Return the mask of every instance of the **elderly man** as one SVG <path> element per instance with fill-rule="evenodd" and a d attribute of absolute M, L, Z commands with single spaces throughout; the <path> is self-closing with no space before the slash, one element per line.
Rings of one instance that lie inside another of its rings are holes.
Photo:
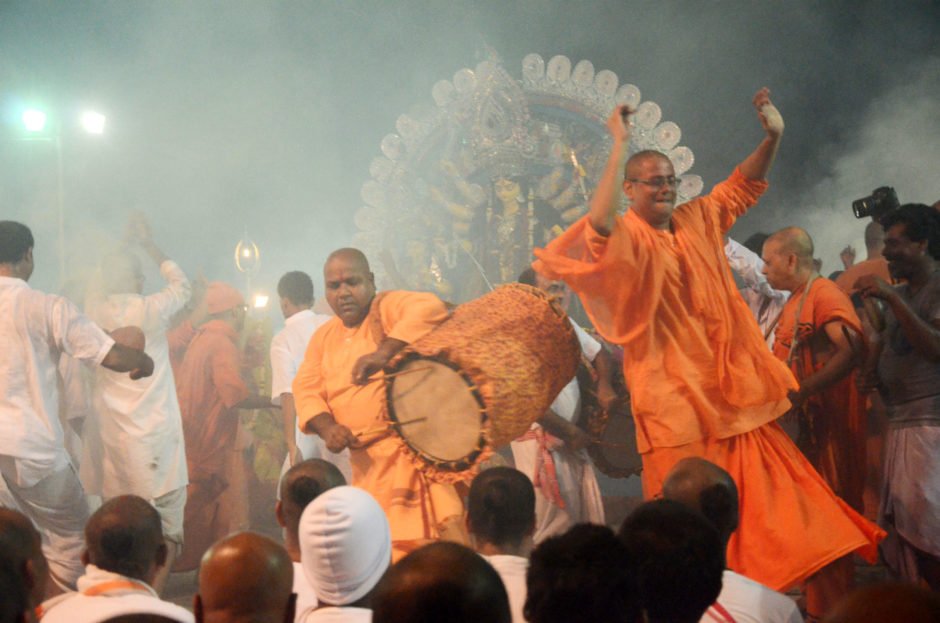
<path fill-rule="evenodd" d="M 395 553 L 398 557 L 429 540 L 449 536 L 462 537 L 462 503 L 454 487 L 431 481 L 416 467 L 402 440 L 389 431 L 374 433 L 389 423 L 384 413 L 385 386 L 380 373 L 384 365 L 407 344 L 427 334 L 447 317 L 447 308 L 432 294 L 395 291 L 376 294 L 374 278 L 364 255 L 359 250 L 347 248 L 332 252 L 324 267 L 326 298 L 336 315 L 314 334 L 293 384 L 293 392 L 300 426 L 306 433 L 319 435 L 333 453 L 349 447 L 352 469 L 352 485 L 363 488 L 376 498 L 388 516 Z"/>
<path fill-rule="evenodd" d="M 885 306 L 883 330 L 874 336 L 870 367 L 864 385 L 869 389 L 877 385 L 887 408 L 888 423 L 879 521 L 891 534 L 883 549 L 888 564 L 907 581 L 923 579 L 936 591 L 940 591 L 940 213 L 920 204 L 907 204 L 881 219 L 886 232 L 884 253 L 892 275 L 904 283 L 895 287 L 872 275 L 863 277 L 855 284 L 864 297 L 880 300 Z"/>
<path fill-rule="evenodd" d="M 183 543 L 183 515 L 188 481 L 180 409 L 168 353 L 167 332 L 171 318 L 187 303 L 191 292 L 189 281 L 178 265 L 167 257 L 154 242 L 149 226 L 143 219 L 131 223 L 131 239 L 142 248 L 158 267 L 167 284 L 161 291 L 142 296 L 143 277 L 139 263 L 130 249 L 107 258 L 100 267 L 102 289 L 86 301 L 86 310 L 90 318 L 108 331 L 129 325 L 141 328 L 145 336 L 145 351 L 155 361 L 154 374 L 145 381 L 132 382 L 108 370 L 99 370 L 94 383 L 94 408 L 83 429 L 84 451 L 80 474 L 88 493 L 101 496 L 105 500 L 124 494 L 136 494 L 150 501 L 160 513 L 164 534 L 170 544 L 167 563 L 154 583 L 155 590 L 162 591 L 168 572 Z"/>
<path fill-rule="evenodd" d="M 318 602 L 316 593 L 305 575 L 301 563 L 301 548 L 298 531 L 301 516 L 308 505 L 323 493 L 333 488 L 347 484 L 344 477 L 333 464 L 321 459 L 308 459 L 293 466 L 284 474 L 279 485 L 279 499 L 275 508 L 275 514 L 278 522 L 283 528 L 285 547 L 294 565 L 294 575 L 293 590 L 297 597 L 297 617 L 308 610 L 316 607 Z"/>
<path fill-rule="evenodd" d="M 590 212 L 538 254 L 535 270 L 554 278 L 563 278 L 580 297 L 601 337 L 624 348 L 624 374 L 631 394 L 638 446 L 643 458 L 643 489 L 647 498 L 657 494 L 668 470 L 681 458 L 701 455 L 728 469 L 743 488 L 742 529 L 733 537 L 728 554 L 733 568 L 777 589 L 793 585 L 844 553 L 859 549 L 872 559 L 876 554 L 877 528 L 855 513 L 845 511 L 774 420 L 790 408 L 787 394 L 797 386 L 790 371 L 770 353 L 755 322 L 737 291 L 722 250 L 726 231 L 761 195 L 783 131 L 783 122 L 764 88 L 753 99 L 765 136 L 751 155 L 709 195 L 675 206 L 678 182 L 671 161 L 660 152 L 642 151 L 627 159 L 630 128 L 625 107 L 615 109 L 607 124 L 614 138 L 610 157 L 591 202 Z M 617 217 L 623 192 L 630 200 L 630 210 Z M 773 528 L 764 520 L 768 511 L 775 519 Z"/>
<path fill-rule="evenodd" d="M 299 535 L 303 573 L 315 592 L 320 605 L 298 613 L 297 622 L 311 623 L 328 622 L 368 623 L 372 620 L 371 600 L 374 589 L 390 565 L 391 559 L 391 541 L 388 522 L 382 509 L 371 495 L 357 487 L 341 486 L 325 492 L 308 505 L 300 520 Z"/>
<path fill-rule="evenodd" d="M 42 620 L 46 623 L 92 623 L 123 615 L 143 614 L 160 615 L 185 623 L 194 621 L 192 615 L 182 607 L 161 600 L 152 586 L 154 578 L 167 561 L 167 547 L 161 528 L 161 517 L 155 508 L 138 496 L 128 495 L 113 498 L 100 507 L 91 517 L 85 529 L 87 546 L 82 558 L 86 566 L 85 573 L 78 581 L 78 592 L 65 594 L 44 603 Z"/>
<path fill-rule="evenodd" d="M 300 271 L 292 271 L 283 275 L 278 283 L 277 289 L 280 300 L 280 307 L 285 320 L 285 327 L 272 338 L 270 349 L 272 377 L 272 403 L 281 409 L 288 453 L 283 470 L 304 459 L 325 458 L 338 466 L 348 481 L 351 477 L 348 451 L 338 454 L 329 453 L 320 437 L 302 433 L 298 426 L 291 385 L 304 356 L 311 337 L 316 330 L 331 318 L 327 315 L 315 313 L 312 309 L 315 300 L 313 283 L 309 275 Z"/>
<path fill-rule="evenodd" d="M 64 443 L 64 436 L 59 417 L 59 393 L 57 385 L 57 365 L 63 353 L 89 365 L 99 365 L 118 372 L 129 372 L 132 380 L 149 376 L 153 371 L 153 361 L 143 352 L 117 343 L 66 299 L 32 290 L 26 285 L 34 269 L 32 233 L 25 225 L 11 221 L 0 221 L 0 341 L 3 351 L 0 361 L 0 474 L 12 500 L 42 531 L 44 539 L 43 549 L 54 581 L 61 588 L 71 587 L 82 572 L 80 557 L 83 546 L 82 530 L 89 514 L 84 492 Z"/>
<path fill-rule="evenodd" d="M 725 546 L 738 527 L 738 492 L 736 484 L 728 473 L 713 463 L 697 457 L 691 457 L 682 460 L 671 470 L 663 484 L 663 498 L 673 500 L 701 513 L 717 528 Z M 702 617 L 700 623 L 709 623 L 716 620 L 722 620 L 722 612 L 728 612 L 737 623 L 802 623 L 803 619 L 795 602 L 791 599 L 726 568 L 722 576 L 722 589 L 716 601 Z"/>
<path fill-rule="evenodd" d="M 292 567 L 290 559 L 283 547 L 267 537 L 249 532 L 241 532 L 220 540 L 208 550 L 201 562 L 198 577 L 198 592 L 194 597 L 194 614 L 198 623 L 237 623 L 247 621 L 254 623 L 289 623 L 294 620 L 295 597 L 292 591 Z"/>
<path fill-rule="evenodd" d="M 190 484 L 188 488 L 184 519 L 185 543 L 174 570 L 183 571 L 195 568 L 206 549 L 216 540 L 238 528 L 232 517 L 240 516 L 237 510 L 224 503 L 223 495 L 230 486 L 228 474 L 233 461 L 237 465 L 234 446 L 238 428 L 239 409 L 265 408 L 271 406 L 268 399 L 252 394 L 241 376 L 242 355 L 238 345 L 238 336 L 244 324 L 246 310 L 242 296 L 234 287 L 221 282 L 211 282 L 208 287 L 206 298 L 209 321 L 203 324 L 189 346 L 177 376 L 177 387 L 182 417 Z M 226 498 L 233 503 L 248 504 L 244 495 L 233 495 L 229 493 Z"/>

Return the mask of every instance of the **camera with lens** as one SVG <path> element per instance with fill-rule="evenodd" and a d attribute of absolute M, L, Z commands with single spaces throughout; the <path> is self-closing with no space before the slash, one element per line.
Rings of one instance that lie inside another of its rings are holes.
<path fill-rule="evenodd" d="M 860 218 L 872 217 L 875 221 L 880 222 L 881 218 L 901 206 L 896 193 L 894 189 L 890 187 L 879 187 L 873 191 L 871 195 L 852 202 L 852 208 L 856 218 Z"/>

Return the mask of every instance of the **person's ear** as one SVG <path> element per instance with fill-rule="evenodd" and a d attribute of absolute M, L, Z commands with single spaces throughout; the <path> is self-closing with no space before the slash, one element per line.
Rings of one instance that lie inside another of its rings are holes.
<path fill-rule="evenodd" d="M 205 619 L 203 605 L 201 599 L 201 597 L 198 593 L 193 596 L 193 610 L 195 621 L 198 623 L 203 623 Z"/>
<path fill-rule="evenodd" d="M 162 567 L 166 564 L 168 556 L 168 547 L 165 541 L 158 546 L 155 555 L 155 563 L 158 568 Z"/>
<path fill-rule="evenodd" d="M 283 504 L 281 500 L 277 500 L 275 507 L 275 516 L 278 523 L 282 528 L 287 528 L 286 522 L 284 517 Z"/>

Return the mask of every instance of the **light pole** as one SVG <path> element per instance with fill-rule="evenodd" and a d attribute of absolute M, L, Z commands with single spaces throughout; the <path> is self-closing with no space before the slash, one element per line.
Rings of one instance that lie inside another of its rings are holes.
<path fill-rule="evenodd" d="M 41 110 L 31 108 L 24 111 L 21 120 L 28 135 L 20 140 L 31 141 L 51 142 L 54 146 L 56 154 L 57 196 L 57 243 L 59 259 L 59 277 L 60 285 L 64 284 L 66 279 L 66 254 L 64 170 L 61 128 L 57 128 L 51 135 L 44 135 L 47 123 L 47 115 Z M 99 135 L 103 133 L 107 119 L 103 114 L 93 111 L 85 111 L 81 117 L 81 124 L 87 134 Z"/>

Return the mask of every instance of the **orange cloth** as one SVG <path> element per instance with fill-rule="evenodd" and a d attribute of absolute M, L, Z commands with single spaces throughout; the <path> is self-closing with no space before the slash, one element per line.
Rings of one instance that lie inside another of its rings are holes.
<path fill-rule="evenodd" d="M 738 293 L 723 252 L 723 235 L 766 189 L 766 182 L 749 180 L 737 170 L 708 195 L 678 206 L 673 213 L 671 231 L 656 230 L 630 210 L 616 221 L 609 238 L 598 235 L 585 216 L 545 249 L 536 250 L 535 270 L 565 281 L 578 293 L 596 329 L 607 340 L 624 347 L 624 372 L 631 394 L 639 450 L 643 455 L 643 484 L 646 497 L 659 493 L 664 475 L 684 456 L 704 456 L 730 472 L 742 490 L 740 528 L 729 549 L 730 568 L 776 589 L 783 589 L 852 550 L 873 557 L 878 530 L 837 499 L 773 420 L 790 408 L 787 392 L 798 387 L 791 371 L 770 352 L 750 311 Z"/>
<path fill-rule="evenodd" d="M 807 400 L 807 410 L 814 415 L 815 451 L 807 457 L 834 491 L 856 510 L 862 513 L 866 458 L 865 452 L 866 424 L 865 403 L 855 386 L 854 372 L 837 383 Z M 824 325 L 838 320 L 861 336 L 861 323 L 848 296 L 832 281 L 818 277 L 812 284 L 797 323 L 795 318 L 805 288 L 800 288 L 792 294 L 784 307 L 775 332 L 774 354 L 782 361 L 787 361 L 793 339 L 795 322 L 798 327 L 799 342 L 790 368 L 800 381 L 821 369 L 833 354 L 832 346 L 825 334 Z"/>
<path fill-rule="evenodd" d="M 201 327 L 187 349 L 177 377 L 177 391 L 180 404 L 190 483 L 188 487 L 184 521 L 184 549 L 174 568 L 178 571 L 197 568 L 203 554 L 212 544 L 230 532 L 229 510 L 220 503 L 221 495 L 230 484 L 226 477 L 226 467 L 238 428 L 238 410 L 234 407 L 251 394 L 240 375 L 241 354 L 236 344 L 237 332 L 223 320 L 212 320 Z"/>
<path fill-rule="evenodd" d="M 429 332 L 446 318 L 448 313 L 444 304 L 433 294 L 393 291 L 376 296 L 368 317 L 356 328 L 346 328 L 338 317 L 334 317 L 317 330 L 310 342 L 293 384 L 293 394 L 300 428 L 304 429 L 308 421 L 321 413 L 330 412 L 338 423 L 348 427 L 354 434 L 379 427 L 388 421 L 385 398 L 385 385 L 379 378 L 365 385 L 354 385 L 351 381 L 352 368 L 359 357 L 374 352 L 385 336 L 411 343 Z M 463 505 L 454 487 L 428 481 L 400 438 L 393 434 L 388 434 L 362 448 L 351 448 L 352 484 L 366 490 L 376 498 L 388 516 L 396 558 L 426 541 L 437 538 L 443 522 L 463 514 Z"/>
<path fill-rule="evenodd" d="M 835 281 L 835 284 L 844 292 L 848 295 L 852 294 L 856 291 L 855 284 L 858 279 L 865 275 L 875 275 L 890 283 L 892 282 L 887 260 L 883 258 L 876 258 L 861 262 L 850 267 L 841 273 Z"/>

